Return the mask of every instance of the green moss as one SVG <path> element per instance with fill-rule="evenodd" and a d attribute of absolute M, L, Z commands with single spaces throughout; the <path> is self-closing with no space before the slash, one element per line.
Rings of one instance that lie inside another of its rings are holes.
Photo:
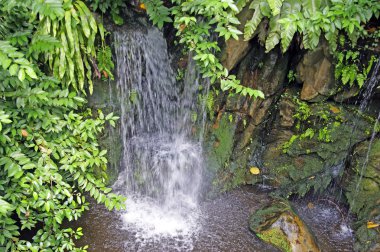
<path fill-rule="evenodd" d="M 346 197 L 350 207 L 350 211 L 358 216 L 355 224 L 356 236 L 356 246 L 357 251 L 366 251 L 368 250 L 377 243 L 380 243 L 380 237 L 377 229 L 368 229 L 366 225 L 368 221 L 377 221 L 380 217 L 380 139 L 376 139 L 372 144 L 368 159 L 365 167 L 363 167 L 368 151 L 369 142 L 364 142 L 356 147 L 351 165 L 351 174 L 345 178 L 344 188 Z M 362 178 L 360 179 L 361 174 Z"/>
<path fill-rule="evenodd" d="M 289 203 L 287 200 L 280 198 L 275 198 L 266 206 L 261 208 L 253 213 L 250 217 L 249 222 L 249 226 L 250 230 L 256 233 L 260 233 L 264 230 L 265 230 L 269 227 L 276 221 L 278 216 L 287 211 L 292 211 Z"/>
<path fill-rule="evenodd" d="M 228 113 L 222 116 L 219 122 L 214 125 L 211 129 L 206 139 L 205 145 L 207 154 L 207 166 L 210 171 L 215 174 L 222 168 L 228 164 L 232 152 L 234 136 L 236 126 L 228 120 Z"/>
<path fill-rule="evenodd" d="M 228 119 L 228 115 L 226 113 L 220 120 L 218 127 L 214 129 L 212 133 L 213 137 L 212 138 L 213 142 L 212 151 L 211 151 L 213 155 L 209 158 L 214 158 L 217 163 L 222 166 L 230 157 L 232 153 L 232 149 L 233 145 L 235 129 L 235 124 Z"/>
<path fill-rule="evenodd" d="M 290 244 L 286 236 L 280 228 L 276 227 L 271 227 L 273 223 L 277 220 L 280 215 L 287 211 L 293 212 L 289 203 L 287 200 L 279 198 L 274 198 L 268 206 L 263 207 L 256 211 L 250 216 L 249 225 L 251 231 L 255 232 L 259 238 L 268 243 L 272 244 L 282 250 L 287 252 L 291 250 Z"/>
<path fill-rule="evenodd" d="M 264 231 L 259 234 L 257 234 L 258 237 L 264 241 L 273 245 L 281 250 L 281 251 L 286 252 L 290 252 L 292 251 L 290 243 L 287 239 L 286 235 L 283 232 L 280 228 L 271 228 L 271 229 Z"/>

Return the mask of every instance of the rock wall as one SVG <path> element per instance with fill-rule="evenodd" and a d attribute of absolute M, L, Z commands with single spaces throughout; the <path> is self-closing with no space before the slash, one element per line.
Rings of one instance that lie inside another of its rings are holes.
<path fill-rule="evenodd" d="M 378 91 L 380 83 L 378 83 L 369 102 L 369 107 L 364 112 L 359 110 L 361 92 L 355 85 L 349 88 L 343 87 L 334 77 L 334 60 L 325 41 L 321 40 L 317 49 L 311 52 L 293 49 L 283 55 L 278 48 L 266 54 L 258 41 L 239 41 L 227 42 L 221 55 L 225 66 L 238 76 L 243 85 L 263 91 L 267 99 L 254 100 L 246 97 L 222 93 L 217 94 L 214 116 L 210 118 L 206 142 L 209 165 L 215 174 L 214 184 L 218 190 L 226 190 L 242 184 L 261 184 L 276 189 L 276 194 L 283 197 L 302 196 L 309 192 L 323 194 L 334 185 L 336 191 L 343 191 L 344 198 L 342 202 L 348 205 L 353 213 L 357 214 L 357 250 L 376 248 L 380 241 L 376 229 L 368 229 L 367 222 L 380 224 L 379 166 L 379 133 L 375 138 L 367 161 L 365 161 L 370 139 L 374 130 L 380 133 L 380 128 L 374 129 L 377 115 L 380 111 Z M 372 71 L 372 75 L 380 75 Z M 366 168 L 362 169 L 363 163 Z"/>

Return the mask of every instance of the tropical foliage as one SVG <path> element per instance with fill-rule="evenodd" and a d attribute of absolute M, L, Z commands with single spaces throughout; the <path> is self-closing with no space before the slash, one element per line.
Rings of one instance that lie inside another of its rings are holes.
<path fill-rule="evenodd" d="M 238 93 L 255 97 L 263 97 L 263 92 L 242 86 L 234 75 L 229 75 L 228 71 L 220 63 L 219 59 L 215 56 L 220 49 L 216 40 L 211 37 L 210 30 L 215 31 L 218 36 L 227 40 L 231 38 L 238 39 L 241 34 L 245 40 L 249 40 L 256 36 L 265 46 L 267 52 L 273 49 L 280 44 L 283 52 L 286 52 L 297 33 L 300 38 L 300 46 L 306 49 L 313 49 L 317 47 L 322 36 L 328 41 L 332 51 L 337 49 L 339 35 L 345 34 L 354 45 L 360 37 L 366 36 L 367 32 L 362 25 L 374 17 L 379 18 L 380 12 L 380 3 L 375 0 L 335 0 L 331 1 L 313 0 L 298 1 L 294 0 L 240 0 L 236 1 L 228 0 L 219 1 L 215 0 L 198 1 L 184 0 L 172 0 L 172 8 L 165 7 L 163 0 L 146 0 L 147 12 L 154 24 L 162 28 L 165 22 L 172 22 L 177 30 L 177 35 L 181 44 L 185 45 L 188 50 L 194 53 L 194 58 L 200 67 L 204 77 L 210 77 L 212 82 L 219 80 L 223 91 L 231 89 Z M 236 27 L 241 23 L 235 16 L 245 7 L 253 10 L 253 16 L 245 23 L 244 34 Z M 360 87 L 363 80 L 359 80 Z"/>
<path fill-rule="evenodd" d="M 375 0 L 329 0 L 325 1 L 319 0 L 305 0 L 301 1 L 291 0 L 254 0 L 250 3 L 249 8 L 255 10 L 252 18 L 246 23 L 244 31 L 244 37 L 247 41 L 257 34 L 263 41 L 268 52 L 281 42 L 282 51 L 286 51 L 293 39 L 296 33 L 300 33 L 302 40 L 302 46 L 307 49 L 311 49 L 316 48 L 322 35 L 328 40 L 333 50 L 336 49 L 339 32 L 344 32 L 354 44 L 357 39 L 366 34 L 362 24 L 367 22 L 373 17 L 379 18 L 380 12 L 380 3 Z M 259 29 L 259 26 L 267 26 L 269 22 L 269 29 Z"/>
<path fill-rule="evenodd" d="M 109 13 L 111 15 L 112 19 L 115 23 L 116 24 L 120 25 L 124 23 L 124 22 L 120 15 L 120 9 L 125 6 L 125 4 L 123 0 L 88 0 L 88 1 L 93 10 L 94 11 L 98 11 L 102 13 L 103 14 L 107 14 Z"/>
<path fill-rule="evenodd" d="M 107 178 L 105 172 L 107 162 L 105 150 L 100 150 L 97 139 L 107 123 L 114 125 L 117 118 L 111 114 L 106 116 L 100 111 L 95 112 L 85 108 L 86 100 L 84 96 L 87 90 L 92 93 L 92 68 L 96 69 L 96 57 L 95 38 L 100 32 L 100 39 L 104 40 L 104 31 L 101 24 L 96 22 L 93 16 L 83 2 L 67 0 L 31 1 L 15 1 L 0 2 L 0 186 L 0 251 L 64 251 L 73 250 L 80 251 L 87 248 L 76 248 L 74 243 L 82 234 L 81 229 L 63 228 L 61 224 L 66 220 L 76 220 L 89 207 L 86 197 L 90 196 L 100 203 L 104 203 L 109 209 L 122 208 L 124 199 L 114 194 L 105 186 Z"/>
<path fill-rule="evenodd" d="M 172 0 L 174 6 L 170 8 L 165 7 L 164 2 L 160 0 L 149 0 L 145 2 L 147 8 L 147 12 L 153 23 L 162 28 L 165 22 L 171 22 L 173 16 L 173 22 L 174 26 L 177 30 L 177 36 L 179 39 L 179 43 L 184 45 L 193 54 L 193 58 L 197 63 L 203 76 L 210 78 L 212 83 L 219 80 L 222 90 L 232 90 L 236 93 L 256 98 L 259 97 L 264 98 L 264 94 L 261 91 L 252 89 L 241 85 L 234 75 L 230 75 L 228 70 L 221 64 L 219 59 L 214 55 L 221 50 L 216 40 L 212 39 L 212 35 L 210 31 L 215 30 L 219 36 L 227 40 L 231 38 L 236 39 L 243 33 L 236 28 L 241 22 L 235 17 L 239 10 L 238 5 L 231 0 L 184 1 L 178 0 Z"/>

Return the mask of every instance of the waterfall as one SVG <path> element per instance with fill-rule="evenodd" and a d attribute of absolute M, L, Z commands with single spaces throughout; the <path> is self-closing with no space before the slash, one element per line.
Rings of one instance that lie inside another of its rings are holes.
<path fill-rule="evenodd" d="M 183 249 L 189 249 L 190 245 L 182 240 L 193 235 L 197 228 L 198 208 L 198 198 L 201 190 L 203 165 L 201 146 L 200 142 L 191 139 L 191 114 L 195 106 L 198 87 L 198 82 L 185 81 L 183 85 L 175 82 L 175 75 L 170 65 L 166 42 L 162 35 L 157 29 L 150 28 L 146 31 L 128 31 L 115 33 L 115 46 L 117 69 L 117 87 L 121 102 L 121 139 L 123 146 L 123 154 L 120 174 L 114 186 L 115 189 L 127 196 L 127 211 L 121 215 L 126 228 L 135 230 L 136 240 L 142 242 L 151 239 L 160 239 L 166 235 L 180 237 L 180 243 Z"/>

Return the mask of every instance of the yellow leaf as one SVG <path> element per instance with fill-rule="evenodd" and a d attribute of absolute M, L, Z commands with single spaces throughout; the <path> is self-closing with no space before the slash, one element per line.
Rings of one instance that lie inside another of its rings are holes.
<path fill-rule="evenodd" d="M 250 169 L 250 173 L 256 175 L 260 174 L 260 169 L 256 167 L 251 167 Z"/>
<path fill-rule="evenodd" d="M 339 108 L 334 106 L 330 106 L 330 111 L 334 113 L 335 114 L 339 113 L 340 111 L 340 109 Z"/>
<path fill-rule="evenodd" d="M 141 3 L 139 6 L 140 9 L 145 10 L 146 10 L 146 7 L 144 3 Z"/>
<path fill-rule="evenodd" d="M 367 223 L 367 228 L 369 229 L 376 228 L 380 226 L 380 224 L 369 221 Z"/>

